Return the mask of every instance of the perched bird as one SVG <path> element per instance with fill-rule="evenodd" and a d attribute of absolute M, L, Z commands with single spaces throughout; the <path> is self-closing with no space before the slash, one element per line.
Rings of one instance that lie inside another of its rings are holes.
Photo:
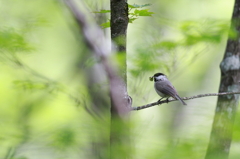
<path fill-rule="evenodd" d="M 151 81 L 154 80 L 154 87 L 159 96 L 163 97 L 159 100 L 160 102 L 163 98 L 167 98 L 167 101 L 169 97 L 173 97 L 175 99 L 179 100 L 183 105 L 187 105 L 179 96 L 176 90 L 169 80 L 167 79 L 166 75 L 165 75 L 162 73 L 155 73 L 157 74 L 153 74 L 155 75 L 149 78 Z"/>

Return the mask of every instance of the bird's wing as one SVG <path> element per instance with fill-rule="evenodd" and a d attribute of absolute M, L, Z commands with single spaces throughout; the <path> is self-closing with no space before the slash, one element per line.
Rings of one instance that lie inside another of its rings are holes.
<path fill-rule="evenodd" d="M 163 93 L 176 99 L 175 95 L 177 94 L 176 90 L 175 89 L 170 82 L 166 81 L 161 81 L 161 84 L 159 81 L 159 83 L 155 85 L 157 90 L 161 91 Z"/>

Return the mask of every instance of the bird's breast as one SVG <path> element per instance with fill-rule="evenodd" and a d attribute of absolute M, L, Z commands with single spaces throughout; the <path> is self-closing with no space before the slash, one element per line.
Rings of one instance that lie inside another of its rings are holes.
<path fill-rule="evenodd" d="M 167 97 L 167 95 L 162 93 L 161 91 L 157 89 L 156 84 L 160 85 L 159 84 L 161 83 L 155 83 L 154 86 L 154 88 L 158 95 L 162 97 Z"/>

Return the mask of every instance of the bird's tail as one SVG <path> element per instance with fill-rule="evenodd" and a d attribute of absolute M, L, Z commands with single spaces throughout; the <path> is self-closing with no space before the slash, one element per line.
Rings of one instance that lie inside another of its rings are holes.
<path fill-rule="evenodd" d="M 188 105 L 180 98 L 182 97 L 179 97 L 176 93 L 176 98 L 184 105 Z"/>

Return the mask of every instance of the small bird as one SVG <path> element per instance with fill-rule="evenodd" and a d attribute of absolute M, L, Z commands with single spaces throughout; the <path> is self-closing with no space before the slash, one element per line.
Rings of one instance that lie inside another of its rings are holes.
<path fill-rule="evenodd" d="M 162 73 L 158 73 L 154 74 L 154 76 L 150 77 L 149 76 L 150 81 L 153 81 L 154 78 L 154 87 L 159 96 L 163 97 L 159 100 L 160 102 L 163 98 L 167 98 L 167 101 L 169 97 L 173 97 L 175 99 L 179 100 L 183 105 L 187 105 L 179 96 L 176 90 L 169 80 L 167 79 L 166 75 L 165 75 Z"/>

